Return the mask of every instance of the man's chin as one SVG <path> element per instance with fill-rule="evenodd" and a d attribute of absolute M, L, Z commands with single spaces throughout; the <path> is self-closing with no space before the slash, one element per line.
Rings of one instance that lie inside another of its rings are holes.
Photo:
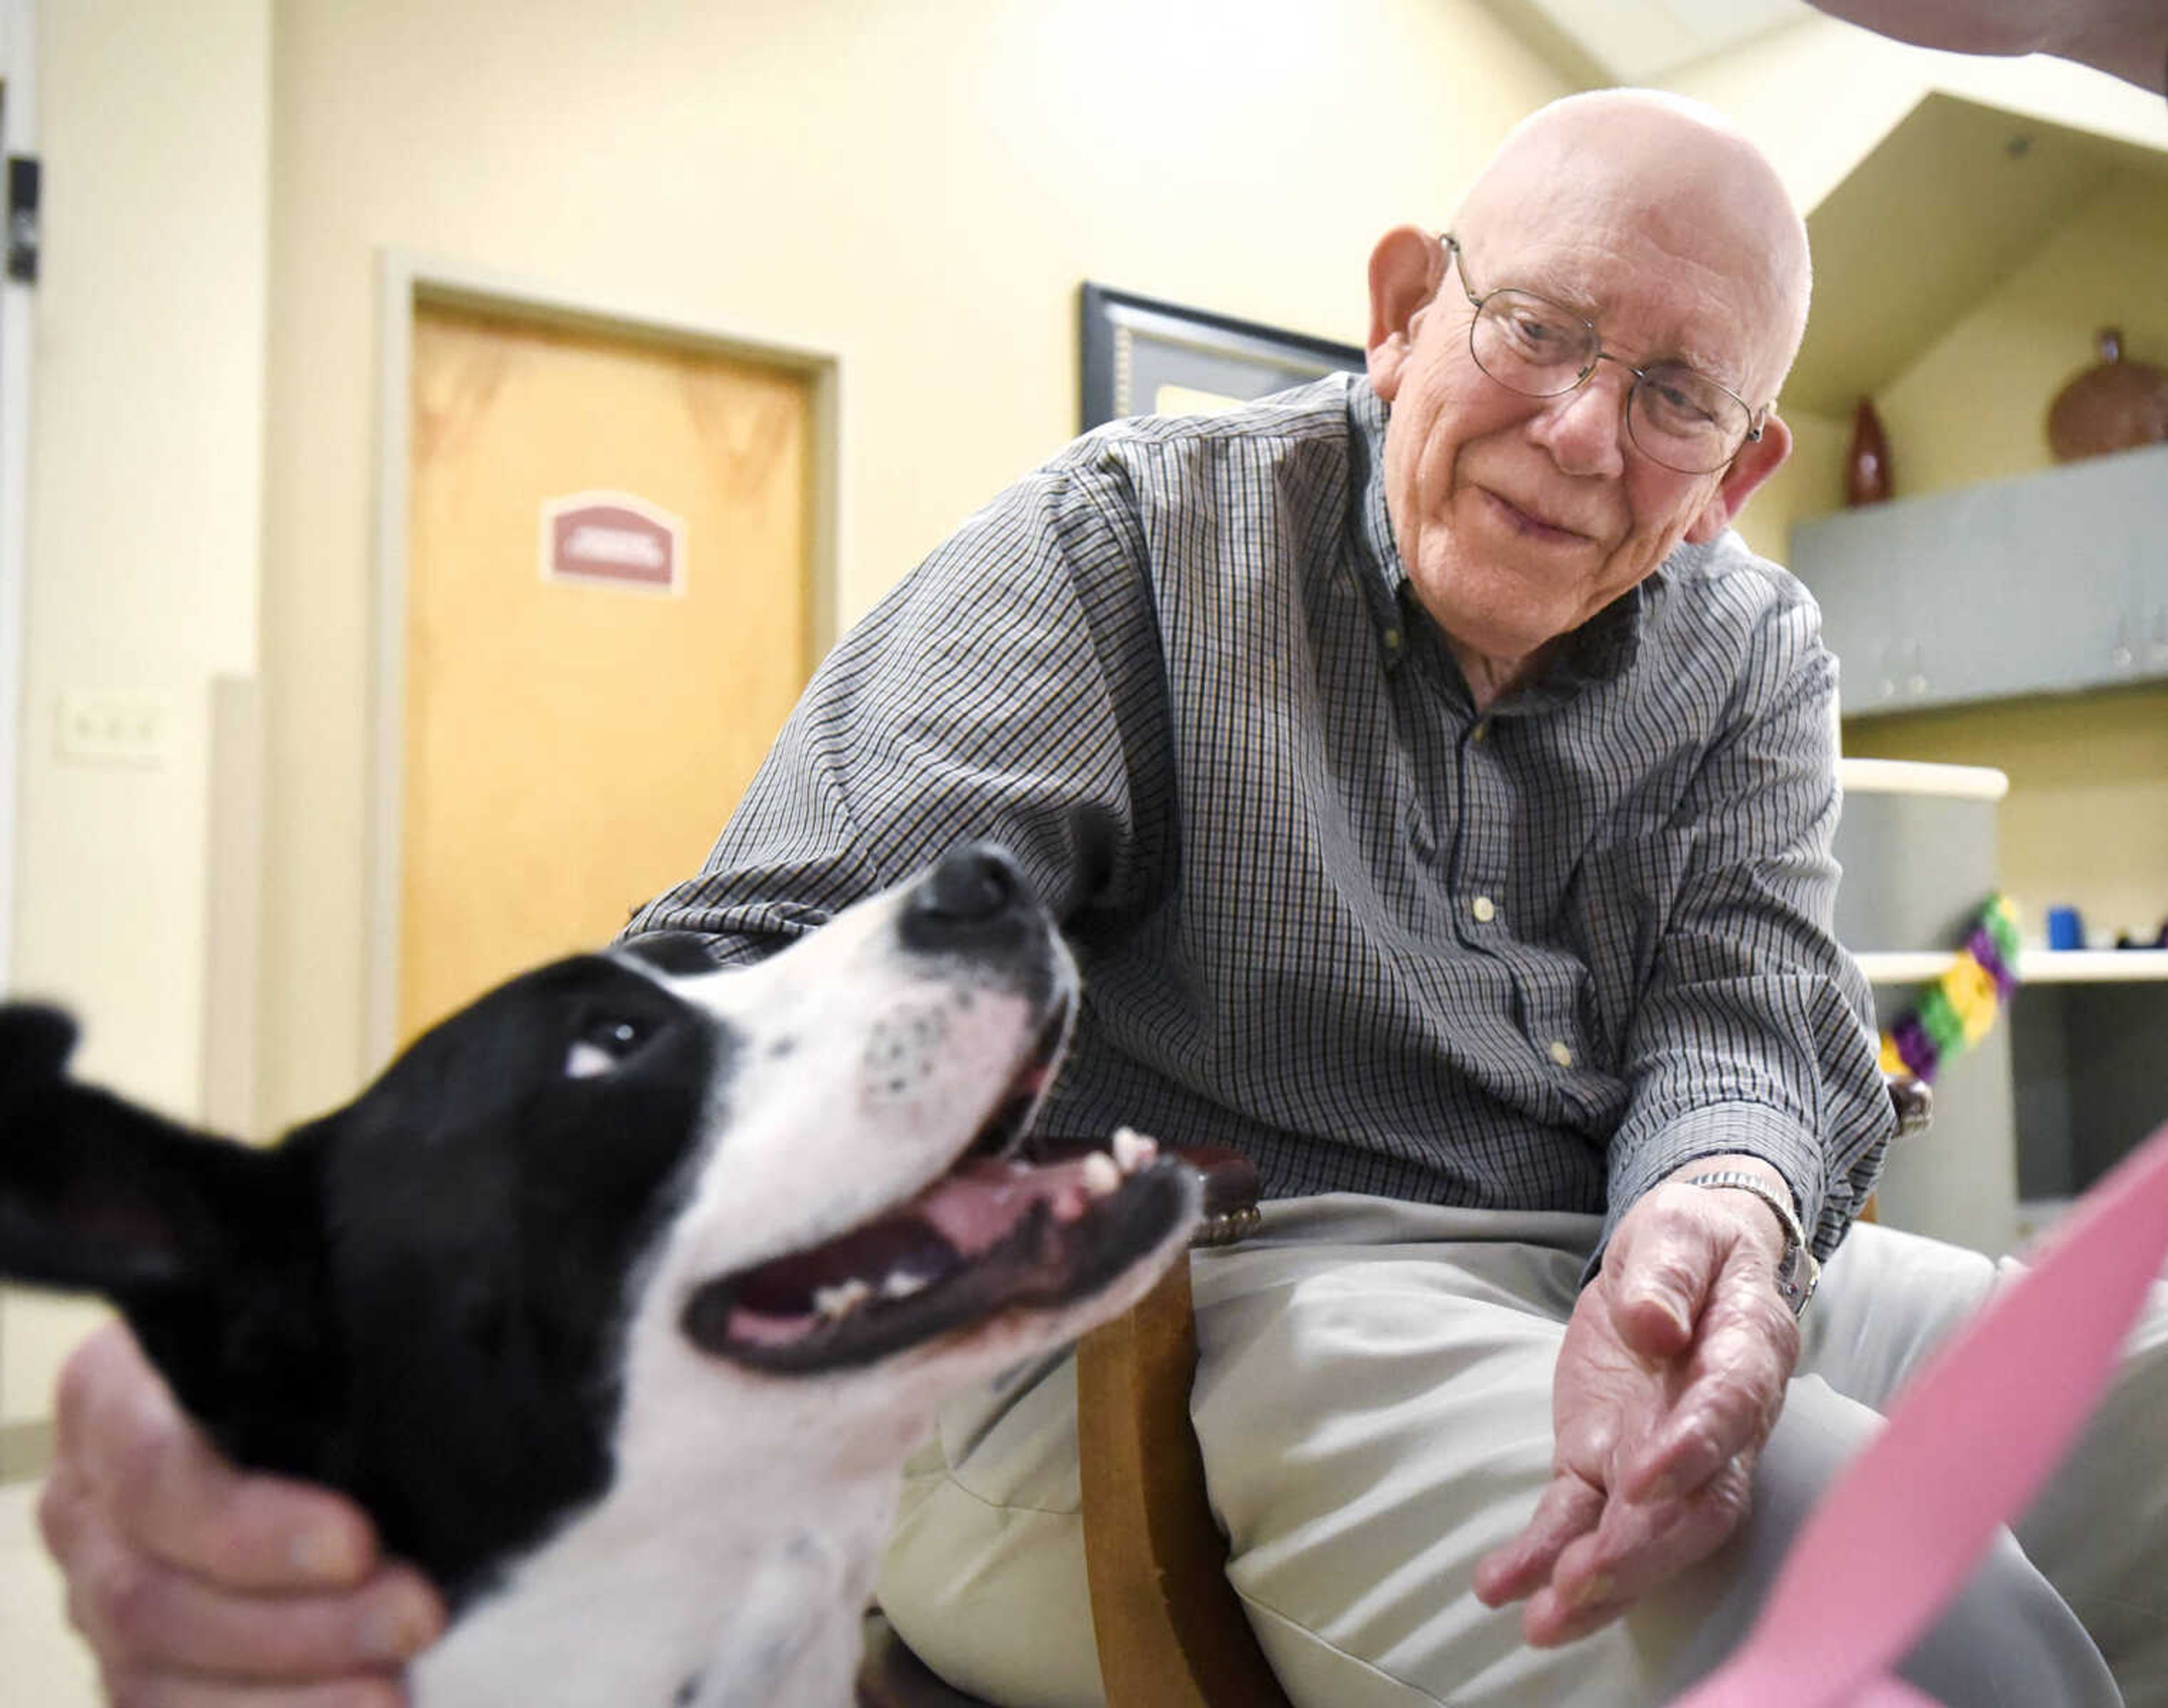
<path fill-rule="evenodd" d="M 1470 655 L 1500 665 L 1529 660 L 1586 618 L 1580 583 L 1561 587 L 1556 573 L 1475 571 L 1451 564 L 1435 572 L 1415 576 L 1416 597 L 1465 667 Z"/>

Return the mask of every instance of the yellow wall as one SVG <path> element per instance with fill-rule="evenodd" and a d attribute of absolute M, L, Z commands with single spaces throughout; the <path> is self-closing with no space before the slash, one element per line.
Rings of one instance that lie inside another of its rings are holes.
<path fill-rule="evenodd" d="M 1390 0 L 1357 8 L 1174 0 L 636 0 L 607 18 L 571 1 L 71 0 L 39 9 L 46 239 L 36 336 L 13 989 L 61 997 L 86 1019 L 85 1071 L 181 1115 L 199 1110 L 207 1011 L 209 698 L 216 676 L 262 674 L 269 733 L 258 1132 L 346 1097 L 364 1075 L 362 1013 L 379 251 L 392 246 L 623 309 L 831 351 L 842 359 L 841 615 L 853 617 L 951 525 L 1072 430 L 1076 286 L 1083 277 L 1346 339 L 1361 337 L 1368 246 L 1390 222 L 1439 220 L 1505 129 L 1565 86 L 1471 0 Z M 159 695 L 170 730 L 167 762 L 154 769 L 84 768 L 54 756 L 59 696 L 83 690 Z M 0 1301 L 0 1425 L 43 1412 L 53 1366 L 82 1315 L 13 1296 Z"/>
<path fill-rule="evenodd" d="M 2120 175 L 2056 236 L 1875 400 L 1889 432 L 1901 491 L 1914 494 L 2046 462 L 2038 423 L 2047 400 L 2065 377 L 2089 363 L 2092 329 L 2121 316 L 2132 334 L 2131 353 L 2168 362 L 2168 178 Z M 1813 211 L 1922 100 L 1938 93 L 2152 149 L 2168 149 L 2168 120 L 2158 97 L 2060 61 L 1974 58 L 1910 47 L 1818 15 L 1676 71 L 1666 86 L 1724 109 L 1767 152 L 1801 210 Z M 1793 459 L 1751 504 L 1739 527 L 1754 549 L 1784 562 L 1791 523 L 1841 507 L 1851 419 L 1783 409 L 1796 440 Z M 1904 289 L 1903 233 L 1892 231 L 1889 290 Z"/>
<path fill-rule="evenodd" d="M 2048 404 L 2070 378 L 2095 363 L 2095 332 L 2108 324 L 2122 327 L 2125 357 L 2168 366 L 2168 173 L 2114 173 L 2009 278 L 1976 304 L 1873 399 L 1888 438 L 1900 496 L 1914 496 L 2052 466 L 2044 427 Z M 1751 503 L 1739 526 L 1755 549 L 1785 562 L 1791 525 L 1841 508 L 1852 420 L 1781 408 L 1795 436 L 1793 456 Z"/>
<path fill-rule="evenodd" d="M 2093 946 L 2108 947 L 2121 930 L 2149 941 L 2168 915 L 2168 688 L 2158 687 L 1847 722 L 1843 735 L 1847 755 L 1994 766 L 2007 772 L 2011 784 L 1997 820 L 2003 883 L 2021 907 L 2027 936 L 2041 937 L 2048 905 L 2067 903 L 2080 909 Z"/>
<path fill-rule="evenodd" d="M 1509 124 L 1566 86 L 1474 0 L 634 0 L 608 15 L 568 0 L 71 0 L 40 9 L 48 252 L 39 300 L 17 984 L 64 995 L 88 1017 L 90 1070 L 181 1112 L 195 1107 L 205 1016 L 206 696 L 215 675 L 261 671 L 269 724 L 259 1130 L 344 1098 L 365 1073 L 363 1021 L 379 254 L 392 247 L 596 303 L 836 353 L 842 370 L 841 615 L 851 618 L 970 509 L 1066 437 L 1075 422 L 1075 287 L 1086 278 L 1337 338 L 1360 338 L 1368 248 L 1390 223 L 1438 220 Z M 1807 206 L 1932 82 L 1920 57 L 1816 19 L 1697 71 L 1688 84 L 1756 129 Z M 173 751 L 162 770 L 93 772 L 53 761 L 51 714 L 61 690 L 150 690 L 170 700 Z M 1842 425 L 1799 422 L 1799 464 L 1747 517 L 1764 550 L 1836 466 Z M 2098 80 L 2003 66 L 1939 71 L 1946 87 L 1984 76 L 2055 117 L 2099 98 Z M 2160 122 L 2135 93 L 2107 116 L 2135 137 Z M 8 1362 L 0 1420 L 22 1391 Z"/>
<path fill-rule="evenodd" d="M 1900 494 L 1914 496 L 2048 466 L 2044 413 L 2059 386 L 2092 361 L 2095 329 L 2120 323 L 2128 355 L 2168 367 L 2168 176 L 2132 170 L 2112 174 L 2054 233 L 1877 395 Z M 2074 903 L 2102 942 L 2123 929 L 2149 936 L 2168 911 L 2168 690 L 2149 690 L 1847 722 L 1847 754 L 1998 766 L 2012 779 L 1999 820 L 2003 874 L 2038 936 L 2047 904 Z M 2156 97 L 2052 61 L 1972 61 L 1901 47 L 1818 18 L 1682 72 L 1673 86 L 1725 108 L 1770 151 L 1803 209 L 1828 195 L 1882 135 L 1932 91 L 2155 148 L 2168 145 L 2168 121 Z M 1749 506 L 1740 530 L 1756 549 L 1783 561 L 1792 522 L 1841 507 L 1851 420 L 1787 412 L 1798 443 L 1793 460 Z M 1889 289 L 1903 289 L 1902 256 L 1893 263 Z"/>
<path fill-rule="evenodd" d="M 41 278 L 36 293 L 16 985 L 91 1006 L 84 1064 L 184 1106 L 195 1097 L 203 902 L 204 787 L 210 676 L 255 668 L 268 241 L 269 8 L 263 0 L 217 0 L 177 9 L 134 0 L 79 0 L 41 9 L 38 65 L 46 202 Z M 171 753 L 162 766 L 133 770 L 62 762 L 57 754 L 58 703 L 64 692 L 154 693 L 167 702 Z"/>
<path fill-rule="evenodd" d="M 2048 406 L 2064 383 L 2094 361 L 2093 332 L 2103 324 L 2123 327 L 2125 355 L 2168 368 L 2168 177 L 2129 172 L 2114 176 L 2008 279 L 1878 395 L 1900 492 L 1914 496 L 2052 466 L 2043 429 Z M 1847 721 L 1845 748 L 1856 755 L 2000 766 L 2012 780 L 1999 819 L 2004 880 L 2025 912 L 2028 932 L 2039 936 L 2048 904 L 2077 905 L 2098 942 L 2111 942 L 2119 929 L 2150 939 L 2168 914 L 2168 689 L 2035 700 L 1942 713 Z"/>
<path fill-rule="evenodd" d="M 1787 461 L 1753 496 L 1735 522 L 1741 537 L 1753 550 L 1778 563 L 1788 563 L 1790 530 L 1795 521 L 1825 513 L 1841 503 L 1846 455 L 1852 432 L 1852 422 L 1784 407 L 1779 399 L 1779 412 L 1793 432 L 1793 449 Z"/>
<path fill-rule="evenodd" d="M 1360 340 L 1368 248 L 1392 222 L 1443 220 L 1462 184 L 1512 121 L 1565 87 L 1470 0 L 1389 0 L 1358 6 L 1155 0 L 648 0 L 611 14 L 567 0 L 283 1 L 278 10 L 265 604 L 271 745 L 263 1110 L 282 1121 L 348 1095 L 363 1072 L 364 881 L 375 362 L 373 263 L 385 245 L 487 268 L 568 294 L 839 353 L 843 404 L 841 613 L 853 617 L 965 514 L 1075 430 L 1076 286 L 1085 278 L 1331 337 Z"/>
<path fill-rule="evenodd" d="M 35 316 L 24 671 L 13 988 L 63 998 L 86 1017 L 82 1069 L 176 1110 L 195 1106 L 204 1019 L 207 721 L 212 676 L 256 668 L 268 207 L 271 19 L 268 0 L 194 0 L 184 8 L 140 0 L 72 0 L 40 8 L 36 67 L 44 174 L 44 247 Z M 57 708 L 63 692 L 151 693 L 165 703 L 169 737 L 166 763 L 155 768 L 86 766 L 56 756 Z M 43 1412 L 53 1359 L 85 1320 L 80 1310 L 11 1295 L 0 1302 L 0 1424 Z"/>
<path fill-rule="evenodd" d="M 1974 308 L 1876 397 L 1901 493 L 1916 496 L 2052 466 L 2043 423 L 2051 400 L 2070 379 L 2096 361 L 2093 335 L 2104 325 L 2123 327 L 2124 356 L 2168 366 L 2168 174 L 2127 172 L 2115 175 L 2032 255 L 2017 273 Z"/>

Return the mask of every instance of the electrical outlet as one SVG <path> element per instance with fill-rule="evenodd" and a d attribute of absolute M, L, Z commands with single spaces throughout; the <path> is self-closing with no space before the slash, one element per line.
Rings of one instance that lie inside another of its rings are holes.
<path fill-rule="evenodd" d="M 169 758 L 170 706 L 165 696 L 140 692 L 74 692 L 61 695 L 57 748 L 61 759 L 81 764 L 141 767 L 162 767 Z"/>

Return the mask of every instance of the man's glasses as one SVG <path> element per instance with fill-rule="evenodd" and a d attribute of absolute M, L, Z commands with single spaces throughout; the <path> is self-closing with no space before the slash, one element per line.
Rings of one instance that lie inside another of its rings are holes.
<path fill-rule="evenodd" d="M 1549 397 L 1568 394 L 1589 380 L 1600 361 L 1615 362 L 1634 377 L 1625 416 L 1634 444 L 1652 460 L 1676 472 L 1697 475 L 1715 472 L 1727 465 L 1746 443 L 1761 438 L 1768 409 L 1755 410 L 1723 385 L 1683 364 L 1661 362 L 1640 369 L 1604 350 L 1594 323 L 1534 293 L 1509 287 L 1479 295 L 1469 283 L 1462 247 L 1450 232 L 1442 237 L 1459 266 L 1462 288 L 1475 313 L 1469 328 L 1470 353 L 1478 368 L 1494 381 L 1526 396 Z"/>

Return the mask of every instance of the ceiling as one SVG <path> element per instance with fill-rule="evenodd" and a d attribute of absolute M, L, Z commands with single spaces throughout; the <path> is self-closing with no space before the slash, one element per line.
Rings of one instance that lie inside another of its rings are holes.
<path fill-rule="evenodd" d="M 1884 388 L 1976 305 L 2008 279 L 2048 236 L 2113 174 L 2131 170 L 2168 178 L 2168 160 L 2153 151 L 2018 116 L 1954 97 L 1936 93 L 1922 100 L 1807 218 L 1816 279 L 1814 305 L 1799 358 L 1783 392 L 1788 411 L 1847 416 L 1859 397 Z"/>
<path fill-rule="evenodd" d="M 1727 50 L 1767 31 L 1813 15 L 1804 0 L 1489 0 L 1491 9 L 1540 52 L 1586 84 L 1646 83 L 1690 61 Z"/>

